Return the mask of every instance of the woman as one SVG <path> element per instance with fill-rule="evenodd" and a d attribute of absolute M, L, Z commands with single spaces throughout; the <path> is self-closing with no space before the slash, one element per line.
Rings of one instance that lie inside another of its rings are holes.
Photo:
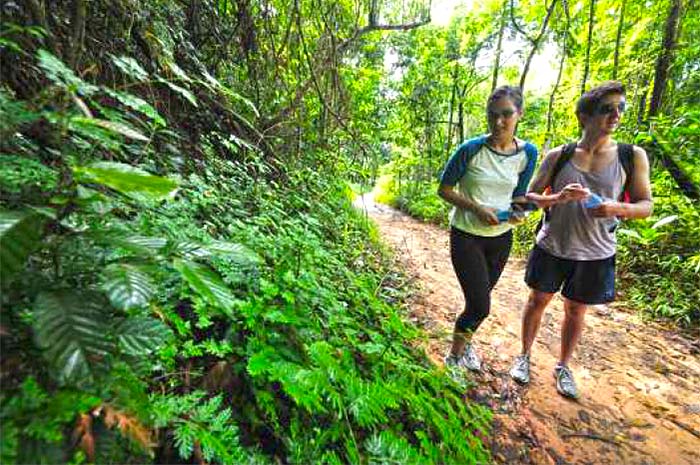
<path fill-rule="evenodd" d="M 452 263 L 465 297 L 465 309 L 458 317 L 455 326 L 452 347 L 445 360 L 446 365 L 480 372 L 481 362 L 471 343 L 472 336 L 490 312 L 490 293 L 497 282 L 507 261 L 512 245 L 512 228 L 517 219 L 509 212 L 518 211 L 526 204 L 525 194 L 536 164 L 537 150 L 532 144 L 515 138 L 517 125 L 523 113 L 523 100 L 520 88 L 502 85 L 493 92 L 487 102 L 487 117 L 490 133 L 463 143 L 450 158 L 442 174 L 438 194 L 454 207 L 450 216 L 451 233 L 450 242 Z"/>

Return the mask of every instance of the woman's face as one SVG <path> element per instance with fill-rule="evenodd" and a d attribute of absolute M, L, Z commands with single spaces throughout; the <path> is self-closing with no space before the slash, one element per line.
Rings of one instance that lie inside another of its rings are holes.
<path fill-rule="evenodd" d="M 491 104 L 487 109 L 487 117 L 489 129 L 491 133 L 494 137 L 504 137 L 508 138 L 513 137 L 517 123 L 522 115 L 521 111 L 517 108 L 511 99 L 507 97 L 502 97 Z"/>

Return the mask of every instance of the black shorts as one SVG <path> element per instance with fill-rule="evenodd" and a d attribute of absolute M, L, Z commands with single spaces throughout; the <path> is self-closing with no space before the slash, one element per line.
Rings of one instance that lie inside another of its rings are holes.
<path fill-rule="evenodd" d="M 530 255 L 527 266 L 525 281 L 531 288 L 542 292 L 555 293 L 562 289 L 562 295 L 571 300 L 582 303 L 592 305 L 605 303 L 613 301 L 615 296 L 615 256 L 600 260 L 583 261 L 559 258 L 550 254 L 538 246 L 535 246 Z"/>

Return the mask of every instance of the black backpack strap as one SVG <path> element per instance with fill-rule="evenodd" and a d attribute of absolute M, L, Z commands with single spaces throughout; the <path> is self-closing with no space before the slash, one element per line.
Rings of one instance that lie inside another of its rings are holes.
<path fill-rule="evenodd" d="M 549 184 L 550 188 L 554 189 L 553 188 L 556 177 L 561 171 L 566 163 L 573 157 L 577 144 L 576 142 L 572 142 L 563 146 L 561 150 L 560 156 L 557 158 L 550 176 Z"/>
<path fill-rule="evenodd" d="M 629 189 L 634 170 L 634 154 L 633 145 L 620 143 L 618 145 L 618 156 L 626 177 L 622 195 L 622 198 L 625 194 L 625 192 L 629 193 Z"/>
<path fill-rule="evenodd" d="M 549 184 L 550 189 L 553 190 L 554 183 L 557 176 L 561 171 L 565 165 L 573 156 L 578 142 L 572 142 L 563 146 L 560 154 L 555 163 L 550 175 Z M 545 207 L 544 213 L 535 231 L 539 232 L 544 222 L 549 221 L 550 213 L 550 209 Z"/>

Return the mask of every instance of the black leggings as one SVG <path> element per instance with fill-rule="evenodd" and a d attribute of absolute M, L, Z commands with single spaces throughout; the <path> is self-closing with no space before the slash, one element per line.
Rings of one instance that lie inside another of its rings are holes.
<path fill-rule="evenodd" d="M 465 309 L 458 317 L 455 326 L 455 331 L 459 333 L 474 332 L 489 314 L 490 310 L 490 292 L 496 284 L 505 266 L 509 256 L 512 244 L 512 230 L 495 237 L 475 236 L 452 227 L 450 239 L 451 257 L 453 266 L 465 297 Z"/>

